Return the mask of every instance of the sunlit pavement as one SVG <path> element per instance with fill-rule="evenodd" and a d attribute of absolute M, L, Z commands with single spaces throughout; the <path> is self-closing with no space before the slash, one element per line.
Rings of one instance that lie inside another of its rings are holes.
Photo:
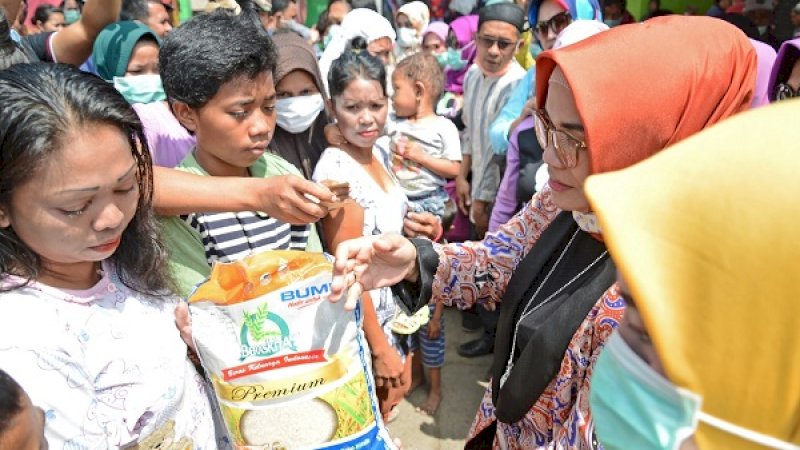
<path fill-rule="evenodd" d="M 462 448 L 467 434 L 486 386 L 485 378 L 492 360 L 492 355 L 469 359 L 459 356 L 456 349 L 459 344 L 480 336 L 476 333 L 465 333 L 461 327 L 460 312 L 453 308 L 447 308 L 445 312 L 446 351 L 445 364 L 443 371 L 443 398 L 438 411 L 432 418 L 415 411 L 415 407 L 423 403 L 427 396 L 426 386 L 419 387 L 400 404 L 400 413 L 397 419 L 389 425 L 391 435 L 402 440 L 404 450 L 417 450 L 458 449 Z"/>

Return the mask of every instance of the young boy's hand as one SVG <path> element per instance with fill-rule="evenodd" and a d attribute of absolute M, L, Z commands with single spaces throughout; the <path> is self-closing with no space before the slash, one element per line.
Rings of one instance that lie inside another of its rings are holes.
<path fill-rule="evenodd" d="M 294 175 L 272 176 L 261 181 L 263 187 L 257 195 L 259 195 L 260 210 L 281 221 L 292 224 L 307 224 L 316 222 L 328 215 L 328 210 L 323 204 L 336 202 L 334 194 L 326 187 L 320 184 L 309 181 Z"/>

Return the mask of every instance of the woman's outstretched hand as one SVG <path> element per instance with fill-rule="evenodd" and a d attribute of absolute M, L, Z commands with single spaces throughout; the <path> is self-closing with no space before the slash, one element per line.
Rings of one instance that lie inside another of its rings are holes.
<path fill-rule="evenodd" d="M 354 309 L 360 297 L 363 292 L 383 287 L 389 287 L 405 279 L 413 282 L 417 278 L 416 261 L 417 257 L 416 248 L 409 240 L 398 234 L 382 234 L 384 235 L 362 237 L 340 243 L 335 252 L 336 258 L 330 296 L 331 301 L 338 301 L 346 294 L 345 309 Z"/>

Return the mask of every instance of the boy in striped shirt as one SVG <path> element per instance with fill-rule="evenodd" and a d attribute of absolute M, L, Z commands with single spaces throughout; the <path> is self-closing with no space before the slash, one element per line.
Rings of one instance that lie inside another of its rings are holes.
<path fill-rule="evenodd" d="M 286 161 L 266 151 L 274 131 L 276 120 L 275 108 L 276 94 L 273 78 L 276 59 L 276 50 L 271 40 L 253 25 L 224 12 L 195 17 L 167 36 L 161 48 L 160 59 L 162 81 L 170 106 L 181 124 L 197 137 L 197 146 L 176 168 L 201 175 L 266 177 L 291 174 L 300 175 L 296 168 Z M 171 252 L 170 263 L 179 293 L 187 297 L 194 286 L 208 277 L 212 263 L 234 261 L 257 251 L 279 249 L 321 251 L 321 245 L 315 227 L 307 224 L 293 225 L 279 221 L 261 212 L 201 212 L 178 217 L 163 218 L 164 234 Z"/>

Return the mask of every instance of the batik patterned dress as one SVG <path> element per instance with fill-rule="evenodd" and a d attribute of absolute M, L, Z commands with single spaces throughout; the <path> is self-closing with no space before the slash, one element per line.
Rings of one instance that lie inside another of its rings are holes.
<path fill-rule="evenodd" d="M 618 325 L 624 311 L 624 304 L 615 285 L 605 292 L 573 335 L 563 359 L 558 373 L 522 420 L 512 424 L 499 423 L 492 449 L 587 449 L 596 448 L 589 405 L 589 387 L 592 368 L 607 339 Z M 553 204 L 549 187 L 545 187 L 512 219 L 482 241 L 434 246 L 440 258 L 433 286 L 433 299 L 467 309 L 478 302 L 492 310 L 501 301 L 515 269 L 538 240 L 544 231 L 561 211 Z M 496 422 L 490 383 L 481 402 L 469 434 L 471 439 Z"/>

